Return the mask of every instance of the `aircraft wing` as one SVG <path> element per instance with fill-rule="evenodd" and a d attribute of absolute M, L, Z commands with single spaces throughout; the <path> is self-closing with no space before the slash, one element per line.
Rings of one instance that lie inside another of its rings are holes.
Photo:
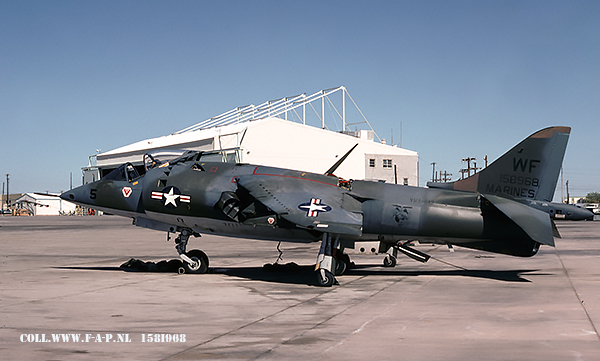
<path fill-rule="evenodd" d="M 282 174 L 270 174 L 264 168 L 261 173 L 238 177 L 238 186 L 245 188 L 253 197 L 276 213 L 284 219 L 295 224 L 299 227 L 319 231 L 339 234 L 362 235 L 363 217 L 361 203 L 349 195 L 336 184 L 313 179 L 287 176 Z"/>

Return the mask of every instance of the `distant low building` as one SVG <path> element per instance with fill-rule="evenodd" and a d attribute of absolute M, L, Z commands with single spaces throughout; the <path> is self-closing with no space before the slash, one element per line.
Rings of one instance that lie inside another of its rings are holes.
<path fill-rule="evenodd" d="M 59 195 L 34 193 L 26 193 L 14 201 L 11 207 L 14 215 L 27 215 L 34 216 L 51 215 L 72 214 L 76 213 L 77 206 L 73 203 L 63 200 L 57 196 Z"/>
<path fill-rule="evenodd" d="M 13 193 L 8 196 L 8 203 L 7 200 L 7 195 L 3 194 L 0 197 L 0 201 L 1 205 L 0 210 L 0 214 L 7 215 L 9 215 L 13 213 L 10 209 L 9 205 L 15 204 L 13 203 L 22 196 L 25 194 L 23 193 Z"/>
<path fill-rule="evenodd" d="M 570 196 L 570 197 L 565 199 L 563 203 L 572 204 L 580 204 L 585 203 L 585 196 Z"/>

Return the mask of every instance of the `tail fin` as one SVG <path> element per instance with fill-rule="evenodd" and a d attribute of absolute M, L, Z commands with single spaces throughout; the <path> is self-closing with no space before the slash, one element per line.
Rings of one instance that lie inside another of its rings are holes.
<path fill-rule="evenodd" d="M 447 183 L 427 183 L 430 188 L 441 188 L 477 192 L 484 194 L 493 194 L 506 197 L 526 198 L 547 201 L 552 201 L 565 152 L 571 128 L 564 126 L 557 126 L 543 129 L 533 134 L 511 149 L 480 172 L 465 179 Z"/>

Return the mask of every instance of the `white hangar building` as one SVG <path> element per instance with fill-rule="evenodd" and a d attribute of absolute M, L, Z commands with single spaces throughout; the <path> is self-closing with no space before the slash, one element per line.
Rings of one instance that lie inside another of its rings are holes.
<path fill-rule="evenodd" d="M 323 174 L 341 157 L 356 144 L 359 144 L 337 170 L 335 174 L 346 179 L 362 179 L 417 186 L 419 182 L 418 165 L 418 153 L 387 144 L 378 137 L 358 107 L 359 121 L 350 124 L 346 120 L 346 100 L 347 96 L 356 105 L 343 86 L 321 91 L 309 96 L 304 94 L 266 102 L 257 106 L 251 105 L 237 108 L 169 135 L 144 140 L 96 155 L 95 167 L 91 156 L 89 167 L 83 168 L 84 184 L 98 179 L 124 163 L 130 162 L 143 174 L 143 154 L 164 151 L 176 152 L 188 150 L 209 151 L 219 151 L 224 161 L 281 167 Z M 341 124 L 341 130 L 334 131 L 327 125 L 333 123 Z M 341 93 L 341 114 L 337 104 Z M 316 125 L 309 125 L 311 119 Z"/>

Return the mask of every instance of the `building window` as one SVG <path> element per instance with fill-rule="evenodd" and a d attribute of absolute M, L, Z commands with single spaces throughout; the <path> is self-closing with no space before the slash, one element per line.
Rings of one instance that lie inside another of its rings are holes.
<path fill-rule="evenodd" d="M 374 168 L 375 166 L 375 159 L 369 159 L 369 167 Z"/>
<path fill-rule="evenodd" d="M 392 159 L 383 159 L 383 168 L 391 169 L 392 167 Z"/>

